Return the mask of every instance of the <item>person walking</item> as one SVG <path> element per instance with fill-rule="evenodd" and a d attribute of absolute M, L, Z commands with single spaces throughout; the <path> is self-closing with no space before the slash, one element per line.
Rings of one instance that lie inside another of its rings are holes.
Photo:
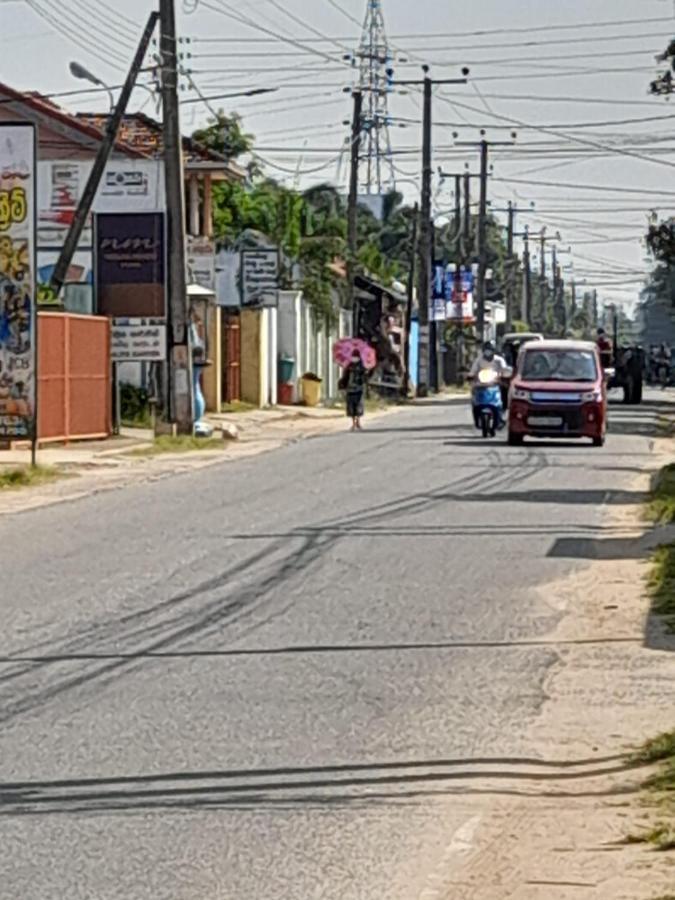
<path fill-rule="evenodd" d="M 362 362 L 360 352 L 355 349 L 350 363 L 345 368 L 339 384 L 340 389 L 346 391 L 346 414 L 352 421 L 351 431 L 361 430 L 361 419 L 364 413 L 364 398 L 366 382 L 366 369 Z"/>

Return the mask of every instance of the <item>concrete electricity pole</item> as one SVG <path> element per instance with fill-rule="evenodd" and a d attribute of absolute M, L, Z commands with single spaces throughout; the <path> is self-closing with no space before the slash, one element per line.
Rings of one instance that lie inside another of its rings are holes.
<path fill-rule="evenodd" d="M 191 434 L 193 429 L 193 413 L 190 347 L 190 316 L 186 289 L 185 226 L 184 191 L 182 145 L 179 120 L 178 89 L 178 66 L 174 0 L 160 0 L 160 53 L 163 119 L 164 165 L 167 208 L 168 340 L 169 398 L 168 416 L 181 434 Z"/>
<path fill-rule="evenodd" d="M 348 254 L 347 267 L 349 296 L 351 305 L 353 321 L 352 334 L 358 337 L 359 317 L 359 312 L 355 297 L 354 281 L 356 264 L 357 243 L 358 190 L 360 141 L 362 126 L 362 92 L 357 90 L 353 92 L 353 115 L 351 129 L 350 168 L 350 175 L 348 205 Z"/>
<path fill-rule="evenodd" d="M 485 137 L 485 130 L 481 129 L 481 139 L 478 143 L 480 154 L 480 190 L 478 228 L 478 276 L 476 286 L 476 325 L 477 335 L 480 342 L 484 340 L 485 322 L 486 288 L 487 256 L 487 189 L 489 154 L 490 147 L 503 146 L 512 146 L 517 136 L 516 132 L 511 132 L 512 141 L 488 141 Z M 459 136 L 454 132 L 455 146 L 476 146 L 476 142 L 462 142 L 455 139 Z"/>
<path fill-rule="evenodd" d="M 424 76 L 422 80 L 408 80 L 391 82 L 396 85 L 407 86 L 423 86 L 423 110 L 422 181 L 420 211 L 420 226 L 418 276 L 419 342 L 419 369 L 417 393 L 420 397 L 427 396 L 429 388 L 429 347 L 430 339 L 429 316 L 429 307 L 431 295 L 432 237 L 431 206 L 432 161 L 432 92 L 435 84 L 466 84 L 469 71 L 466 67 L 462 70 L 464 77 L 460 79 L 451 79 L 435 80 L 429 76 L 429 66 L 423 65 Z"/>
<path fill-rule="evenodd" d="M 524 242 L 523 255 L 523 298 L 522 319 L 528 326 L 531 326 L 532 305 L 532 293 L 529 242 L 530 239 L 529 228 L 526 224 L 524 231 L 520 233 L 513 232 L 513 237 L 518 237 L 522 238 Z"/>

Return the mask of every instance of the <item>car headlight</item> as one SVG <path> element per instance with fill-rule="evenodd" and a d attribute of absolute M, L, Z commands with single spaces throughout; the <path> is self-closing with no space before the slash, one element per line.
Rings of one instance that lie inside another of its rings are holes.
<path fill-rule="evenodd" d="M 514 388 L 513 393 L 513 399 L 522 400 L 530 400 L 530 392 L 527 390 L 519 388 Z"/>
<path fill-rule="evenodd" d="M 602 399 L 602 392 L 598 389 L 582 394 L 582 402 L 600 402 Z"/>

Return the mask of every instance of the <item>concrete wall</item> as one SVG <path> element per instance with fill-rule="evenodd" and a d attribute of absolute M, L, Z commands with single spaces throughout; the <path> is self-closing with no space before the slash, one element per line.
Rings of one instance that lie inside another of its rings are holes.
<path fill-rule="evenodd" d="M 304 371 L 302 367 L 303 359 L 303 337 L 302 328 L 303 302 L 301 292 L 284 291 L 279 293 L 278 322 L 278 355 L 290 357 L 295 361 L 293 373 L 294 389 L 294 402 L 298 401 L 298 376 Z"/>
<path fill-rule="evenodd" d="M 262 311 L 244 309 L 241 313 L 240 321 L 241 331 L 241 398 L 243 402 L 252 404 L 260 408 L 263 404 L 262 381 Z"/>
<path fill-rule="evenodd" d="M 207 337 L 208 355 L 211 365 L 204 369 L 202 379 L 202 387 L 208 412 L 219 412 L 222 404 L 221 376 L 222 366 L 221 329 L 221 309 L 213 304 L 209 304 L 207 320 Z"/>
<path fill-rule="evenodd" d="M 303 299 L 301 293 L 284 292 L 280 293 L 278 335 L 278 354 L 292 357 L 296 362 L 294 370 L 294 399 L 296 403 L 300 396 L 299 379 L 308 371 L 322 378 L 322 399 L 336 398 L 338 391 L 337 385 L 341 370 L 333 363 L 332 353 L 333 344 L 337 339 L 351 335 L 351 314 L 347 311 L 341 310 L 336 324 L 328 331 L 325 327 L 317 329 L 311 308 Z"/>

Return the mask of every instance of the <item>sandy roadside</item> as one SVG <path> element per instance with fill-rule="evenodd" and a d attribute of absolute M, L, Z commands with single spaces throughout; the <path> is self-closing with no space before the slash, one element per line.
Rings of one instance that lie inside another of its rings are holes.
<path fill-rule="evenodd" d="M 657 732 L 675 727 L 675 638 L 667 638 L 648 621 L 649 602 L 643 588 L 648 563 L 641 558 L 598 559 L 575 575 L 542 588 L 547 602 L 564 615 L 549 639 L 558 656 L 544 687 L 547 698 L 535 723 L 523 740 L 528 755 L 554 764 L 543 771 L 525 766 L 529 778 L 484 785 L 489 794 L 473 807 L 481 822 L 464 849 L 453 855 L 437 889 L 428 896 L 438 900 L 653 900 L 675 894 L 675 853 L 658 853 L 643 845 L 628 846 L 621 843 L 628 834 L 642 832 L 655 813 L 644 806 L 639 786 L 648 773 L 625 768 L 623 755 Z M 675 537 L 675 530 L 648 533 L 636 507 L 619 507 L 608 523 L 612 538 L 635 540 L 644 548 Z M 662 441 L 655 464 L 672 461 L 672 448 Z M 640 475 L 632 486 L 636 490 L 647 490 L 648 475 Z M 575 763 L 569 769 L 555 764 L 559 760 Z"/>

